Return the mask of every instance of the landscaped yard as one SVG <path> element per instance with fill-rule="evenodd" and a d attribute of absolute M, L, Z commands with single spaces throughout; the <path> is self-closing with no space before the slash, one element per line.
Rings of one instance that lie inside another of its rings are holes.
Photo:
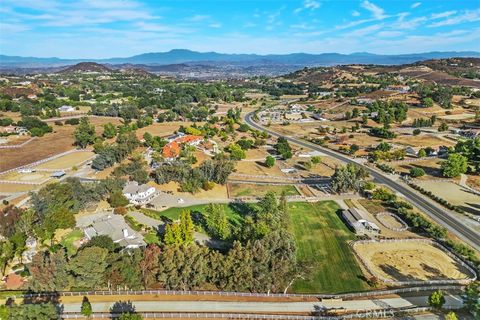
<path fill-rule="evenodd" d="M 298 202 L 289 204 L 289 210 L 291 218 L 291 230 L 295 236 L 297 244 L 297 256 L 299 265 L 305 269 L 305 279 L 296 280 L 291 290 L 296 293 L 335 293 L 353 291 L 359 291 L 369 289 L 368 285 L 361 279 L 362 272 L 347 242 L 355 238 L 336 213 L 340 208 L 334 201 L 324 201 L 324 202 L 310 203 Z"/>
<path fill-rule="evenodd" d="M 186 207 L 174 207 L 167 209 L 163 211 L 157 211 L 149 209 L 142 209 L 143 213 L 153 218 L 161 219 L 164 217 L 170 220 L 176 220 L 180 218 L 180 215 L 183 210 L 189 210 L 193 214 L 200 212 L 201 213 L 205 213 L 207 204 L 202 205 L 197 205 Z M 236 225 L 240 224 L 243 218 L 241 213 L 246 210 L 248 205 L 240 204 L 218 204 L 223 207 L 227 216 L 232 224 Z"/>
<path fill-rule="evenodd" d="M 287 196 L 292 196 L 299 195 L 299 193 L 295 186 L 289 185 L 264 185 L 246 184 L 240 183 L 236 184 L 232 183 L 228 184 L 229 192 L 229 197 L 260 197 L 264 196 L 267 192 L 272 191 L 279 195 L 285 191 Z"/>
<path fill-rule="evenodd" d="M 61 241 L 62 246 L 63 246 L 68 249 L 67 250 L 68 255 L 72 255 L 76 253 L 77 249 L 77 247 L 75 243 L 84 237 L 84 232 L 81 230 L 76 229 L 65 235 Z"/>

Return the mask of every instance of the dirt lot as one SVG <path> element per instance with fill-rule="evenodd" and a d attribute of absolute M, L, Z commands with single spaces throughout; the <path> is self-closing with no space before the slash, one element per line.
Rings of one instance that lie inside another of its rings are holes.
<path fill-rule="evenodd" d="M 384 214 L 386 215 L 377 216 L 377 220 L 379 220 L 386 226 L 390 228 L 398 228 L 396 229 L 404 228 L 404 225 L 394 216 L 390 216 L 392 215 Z"/>
<path fill-rule="evenodd" d="M 452 146 L 456 143 L 445 139 L 442 139 L 434 135 L 428 134 L 417 135 L 419 136 L 407 135 L 398 135 L 392 142 L 400 145 L 418 147 L 429 147 L 448 146 Z"/>
<path fill-rule="evenodd" d="M 36 166 L 36 168 L 43 169 L 70 169 L 74 166 L 78 165 L 83 162 L 93 157 L 94 153 L 90 151 L 85 151 L 83 152 L 77 152 L 65 155 L 55 159 L 46 162 Z"/>
<path fill-rule="evenodd" d="M 423 188 L 430 191 L 436 195 L 455 205 L 459 205 L 464 210 L 473 214 L 480 215 L 480 196 L 472 193 L 468 190 L 452 182 L 446 181 L 436 181 L 433 183 L 430 181 L 421 181 L 416 183 Z"/>
<path fill-rule="evenodd" d="M 151 125 L 137 130 L 136 133 L 138 139 L 143 139 L 143 133 L 148 132 L 154 136 L 165 137 L 171 135 L 178 130 L 181 125 L 185 127 L 189 126 L 193 124 L 193 122 L 170 122 L 166 123 L 154 123 Z M 197 125 L 203 125 L 204 123 L 198 121 Z"/>
<path fill-rule="evenodd" d="M 257 175 L 280 176 L 285 176 L 285 174 L 280 170 L 278 162 L 271 168 L 266 167 L 262 162 L 258 161 L 259 162 L 253 161 L 238 161 L 236 167 L 235 173 L 240 174 Z M 235 179 L 239 179 L 239 177 L 235 177 Z"/>
<path fill-rule="evenodd" d="M 296 186 L 288 185 L 259 185 L 240 183 L 242 184 L 228 183 L 229 197 L 259 197 L 264 196 L 267 192 L 272 191 L 279 195 L 285 191 L 287 196 L 301 195 L 295 187 Z"/>
<path fill-rule="evenodd" d="M 399 281 L 440 280 L 444 280 L 448 279 L 459 280 L 467 279 L 470 276 L 468 271 L 445 253 L 445 252 L 427 243 L 411 241 L 413 242 L 395 243 L 379 243 L 357 244 L 355 248 L 357 252 L 374 272 L 379 276 L 383 278 Z M 424 259 L 428 256 L 428 260 Z"/>
<path fill-rule="evenodd" d="M 39 187 L 36 185 L 12 184 L 14 183 L 0 183 L 0 193 L 10 193 L 23 192 L 27 192 L 35 189 Z"/>
<path fill-rule="evenodd" d="M 50 177 L 51 173 L 47 172 L 41 172 L 23 173 L 19 173 L 15 171 L 6 174 L 0 175 L 0 180 L 16 181 L 35 182 L 41 182 L 46 179 Z"/>
<path fill-rule="evenodd" d="M 434 158 L 428 159 L 409 162 L 400 162 L 386 163 L 395 168 L 395 170 L 399 172 L 408 173 L 411 168 L 417 167 L 423 169 L 427 175 L 416 179 L 423 180 L 430 180 L 433 178 L 438 178 L 442 177 L 441 170 L 441 164 L 442 160 Z"/>
<path fill-rule="evenodd" d="M 39 138 L 35 141 L 24 146 L 25 147 L 14 149 L 0 149 L 0 171 L 4 171 L 9 169 L 14 168 L 41 160 L 66 151 L 74 149 L 73 133 L 76 127 L 69 125 L 59 126 L 53 125 L 54 132 Z M 98 135 L 102 132 L 102 125 L 109 122 L 114 123 L 119 123 L 118 119 L 110 118 L 102 118 L 94 117 L 89 119 L 96 127 Z"/>

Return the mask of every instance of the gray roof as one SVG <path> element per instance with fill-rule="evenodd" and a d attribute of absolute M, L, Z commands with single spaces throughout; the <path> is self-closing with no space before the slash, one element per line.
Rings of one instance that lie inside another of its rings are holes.
<path fill-rule="evenodd" d="M 141 185 L 137 185 L 139 184 L 135 181 L 129 181 L 125 186 L 123 189 L 123 193 L 134 194 L 147 191 L 150 187 L 151 188 L 150 186 L 145 184 Z"/>
<path fill-rule="evenodd" d="M 125 222 L 124 218 L 120 215 L 114 214 L 109 214 L 107 213 L 102 215 L 94 217 L 97 218 L 92 221 L 90 226 L 84 228 L 84 232 L 87 237 L 91 239 L 93 237 L 99 235 L 105 235 L 110 237 L 115 242 L 125 247 L 130 246 L 144 246 L 146 245 L 141 235 L 137 233 Z M 127 237 L 123 234 L 125 229 L 127 233 Z"/>
<path fill-rule="evenodd" d="M 363 218 L 358 210 L 354 208 L 351 208 L 347 210 L 343 210 L 342 214 L 347 221 L 351 224 L 353 225 L 354 224 L 360 220 L 363 220 Z"/>

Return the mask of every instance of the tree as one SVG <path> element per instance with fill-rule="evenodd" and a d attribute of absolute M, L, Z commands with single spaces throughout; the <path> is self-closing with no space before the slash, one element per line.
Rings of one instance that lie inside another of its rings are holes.
<path fill-rule="evenodd" d="M 312 164 L 316 164 L 314 165 L 321 163 L 322 160 L 320 156 L 312 156 L 311 159 Z"/>
<path fill-rule="evenodd" d="M 423 105 L 428 108 L 428 107 L 432 107 L 434 103 L 433 99 L 429 97 L 427 97 L 423 99 Z"/>
<path fill-rule="evenodd" d="M 447 160 L 442 162 L 441 167 L 443 176 L 448 177 L 456 177 L 466 172 L 468 167 L 467 158 L 461 155 L 461 154 L 454 153 L 449 155 Z"/>
<path fill-rule="evenodd" d="M 363 184 L 363 180 L 368 177 L 368 172 L 362 167 L 358 166 L 354 164 L 348 164 L 345 166 L 336 168 L 334 173 L 332 177 L 332 189 L 336 192 L 340 193 L 344 193 L 350 191 L 359 191 Z"/>
<path fill-rule="evenodd" d="M 86 247 L 78 252 L 77 255 L 72 258 L 69 264 L 69 268 L 74 277 L 77 288 L 84 288 L 93 289 L 100 288 L 104 280 L 104 274 L 108 265 L 106 259 L 108 252 L 106 249 L 97 247 Z"/>
<path fill-rule="evenodd" d="M 159 271 L 159 262 L 161 254 L 161 250 L 156 244 L 151 244 L 147 246 L 144 252 L 143 258 L 140 262 L 139 265 L 142 275 L 143 283 L 145 288 L 148 288 L 157 282 L 157 275 Z"/>
<path fill-rule="evenodd" d="M 40 303 L 36 304 L 31 303 L 27 304 L 15 305 L 10 307 L 9 314 L 9 320 L 16 320 L 20 319 L 25 320 L 52 320 L 61 319 L 54 304 L 50 303 Z"/>
<path fill-rule="evenodd" d="M 416 136 L 420 134 L 421 132 L 421 130 L 417 128 L 413 130 L 413 135 Z"/>
<path fill-rule="evenodd" d="M 143 320 L 143 318 L 141 314 L 136 313 L 132 313 L 128 312 L 129 313 L 122 313 L 118 319 L 121 320 Z"/>
<path fill-rule="evenodd" d="M 349 153 L 353 155 L 360 149 L 358 145 L 354 144 L 352 144 L 349 149 Z"/>
<path fill-rule="evenodd" d="M 94 143 L 96 138 L 95 126 L 91 124 L 90 123 L 89 119 L 86 117 L 82 117 L 78 126 L 74 132 L 74 136 L 75 142 L 78 146 L 82 148 L 86 148 L 86 146 Z"/>
<path fill-rule="evenodd" d="M 449 312 L 445 315 L 445 320 L 458 320 L 457 316 L 456 316 L 455 312 L 451 311 Z"/>
<path fill-rule="evenodd" d="M 184 243 L 188 244 L 193 242 L 193 237 L 194 229 L 193 222 L 191 216 L 191 212 L 188 210 L 184 210 L 181 212 L 180 219 L 180 229 L 182 237 L 183 243 Z"/>
<path fill-rule="evenodd" d="M 123 195 L 122 191 L 118 190 L 118 191 L 113 192 L 108 199 L 111 206 L 112 207 L 116 208 L 117 207 L 123 207 L 129 204 L 129 200 Z"/>
<path fill-rule="evenodd" d="M 445 303 L 445 298 L 442 291 L 438 290 L 433 292 L 432 293 L 429 297 L 428 300 L 429 307 L 430 306 L 435 309 L 441 309 Z"/>
<path fill-rule="evenodd" d="M 272 156 L 268 155 L 266 158 L 265 163 L 265 165 L 269 168 L 273 167 L 275 164 L 275 158 Z"/>
<path fill-rule="evenodd" d="M 289 159 L 293 156 L 291 147 L 288 142 L 286 138 L 282 137 L 279 137 L 274 147 L 276 151 L 280 154 L 281 154 L 284 159 Z"/>
<path fill-rule="evenodd" d="M 419 158 L 423 158 L 427 156 L 426 150 L 422 148 L 422 149 L 419 150 L 417 154 L 417 155 Z"/>
<path fill-rule="evenodd" d="M 465 287 L 465 294 L 461 297 L 463 297 L 465 308 L 473 314 L 475 319 L 479 319 L 480 317 L 480 283 L 476 282 L 478 283 L 472 283 Z"/>
<path fill-rule="evenodd" d="M 414 167 L 412 168 L 411 168 L 409 172 L 410 176 L 415 178 L 420 177 L 425 175 L 425 171 L 422 168 Z"/>
<path fill-rule="evenodd" d="M 229 237 L 231 232 L 230 228 L 230 224 L 227 216 L 222 205 L 218 204 L 212 204 L 214 203 L 208 205 L 206 209 L 206 222 L 207 228 L 209 232 L 213 237 L 225 240 Z"/>
<path fill-rule="evenodd" d="M 440 132 L 446 131 L 450 128 L 449 127 L 446 123 L 447 122 L 443 122 L 439 125 L 438 130 Z"/>
<path fill-rule="evenodd" d="M 103 136 L 108 139 L 115 137 L 117 133 L 117 130 L 115 126 L 111 123 L 107 123 L 103 125 Z"/>
<path fill-rule="evenodd" d="M 93 312 L 91 304 L 86 296 L 84 296 L 82 301 L 81 310 L 81 314 L 88 318 L 90 318 Z"/>
<path fill-rule="evenodd" d="M 241 160 L 246 158 L 246 154 L 244 150 L 242 149 L 240 145 L 236 144 L 230 144 L 227 148 L 227 149 L 230 154 L 231 159 L 236 160 Z"/>
<path fill-rule="evenodd" d="M 68 289 L 70 286 L 70 278 L 68 272 L 68 265 L 65 252 L 63 249 L 53 253 L 48 252 L 39 252 L 33 257 L 32 262 L 29 267 L 29 269 L 32 279 L 29 284 L 29 289 L 36 292 L 47 291 L 62 291 Z"/>

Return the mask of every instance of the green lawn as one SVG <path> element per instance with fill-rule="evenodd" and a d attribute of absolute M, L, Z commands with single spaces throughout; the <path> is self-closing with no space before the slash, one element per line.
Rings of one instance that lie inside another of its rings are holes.
<path fill-rule="evenodd" d="M 362 279 L 362 273 L 352 252 L 347 242 L 355 238 L 342 221 L 337 214 L 338 206 L 334 201 L 322 201 L 324 202 L 312 203 L 298 202 L 289 204 L 289 210 L 291 218 L 291 231 L 295 236 L 297 244 L 297 256 L 300 266 L 305 269 L 305 279 L 300 279 L 295 282 L 292 289 L 296 293 L 335 293 L 366 290 L 370 288 Z"/>
<path fill-rule="evenodd" d="M 172 220 L 176 220 L 180 218 L 180 215 L 183 210 L 190 210 L 193 214 L 198 213 L 205 213 L 205 209 L 209 205 L 205 204 L 203 205 L 196 205 L 185 207 L 175 207 L 169 208 L 163 211 L 157 211 L 149 209 L 142 209 L 142 212 L 148 216 L 158 219 L 162 219 L 162 217 Z M 239 204 L 220 204 L 224 209 L 226 214 L 233 225 L 239 225 L 242 221 L 242 210 L 248 210 L 247 205 Z"/>
<path fill-rule="evenodd" d="M 245 197 L 250 196 L 259 197 L 263 196 L 268 192 L 272 191 L 279 195 L 283 193 L 281 192 L 286 192 L 286 195 L 289 196 L 300 195 L 295 186 L 289 185 L 256 185 L 254 184 L 232 183 L 229 184 L 230 196 L 235 197 Z"/>
<path fill-rule="evenodd" d="M 64 246 L 67 250 L 68 255 L 72 255 L 76 253 L 77 252 L 77 248 L 75 247 L 74 242 L 83 238 L 84 234 L 82 230 L 74 230 L 69 233 L 65 235 L 61 241 L 62 246 Z"/>

